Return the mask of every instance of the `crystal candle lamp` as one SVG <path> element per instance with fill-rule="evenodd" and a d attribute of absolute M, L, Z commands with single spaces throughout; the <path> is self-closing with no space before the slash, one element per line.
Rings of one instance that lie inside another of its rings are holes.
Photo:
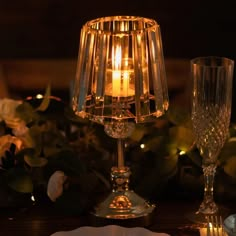
<path fill-rule="evenodd" d="M 100 18 L 89 21 L 82 27 L 80 41 L 77 70 L 72 99 L 72 105 L 76 115 L 83 118 L 87 118 L 94 122 L 104 125 L 105 134 L 117 140 L 118 165 L 111 168 L 111 180 L 114 187 L 108 197 L 95 208 L 94 212 L 95 216 L 116 219 L 126 219 L 144 216 L 152 212 L 155 206 L 149 203 L 133 191 L 129 189 L 129 177 L 131 173 L 129 167 L 125 165 L 123 147 L 124 139 L 130 136 L 134 129 L 136 123 L 150 122 L 163 115 L 168 108 L 169 103 L 166 77 L 163 54 L 160 27 L 155 20 L 142 17 L 128 16 L 113 16 Z"/>

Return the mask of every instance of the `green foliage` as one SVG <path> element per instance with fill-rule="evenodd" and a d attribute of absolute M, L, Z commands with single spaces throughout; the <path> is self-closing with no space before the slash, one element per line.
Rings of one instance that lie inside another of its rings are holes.
<path fill-rule="evenodd" d="M 60 100 L 55 100 L 50 94 L 50 86 L 46 89 L 44 99 L 34 99 L 25 101 L 17 107 L 16 111 L 20 119 L 24 120 L 27 125 L 28 131 L 23 138 L 25 146 L 20 150 L 16 150 L 16 146 L 12 144 L 1 159 L 2 166 L 9 186 L 17 192 L 32 193 L 41 183 L 46 191 L 48 181 L 55 171 L 62 171 L 68 178 L 65 183 L 63 193 L 54 204 L 61 209 L 80 214 L 94 204 L 94 196 L 110 190 L 110 169 L 115 164 L 114 159 L 117 147 L 116 140 L 109 137 L 105 134 L 103 126 L 91 122 L 87 119 L 82 119 L 75 115 L 71 108 Z M 137 124 L 133 133 L 125 142 L 125 162 L 131 169 L 131 188 L 148 199 L 155 200 L 166 191 L 169 182 L 175 180 L 181 188 L 188 188 L 192 190 L 202 184 L 202 171 L 201 167 L 202 159 L 194 143 L 189 114 L 183 107 L 171 107 L 166 115 L 152 122 L 144 124 Z M 236 185 L 236 133 L 234 124 L 231 124 L 229 139 L 223 148 L 218 161 L 219 173 L 230 179 L 230 185 L 224 187 L 222 182 L 216 187 L 221 193 L 230 192 L 229 188 Z M 3 132 L 11 133 L 4 123 L 0 123 Z"/>
<path fill-rule="evenodd" d="M 8 170 L 6 175 L 7 177 L 8 185 L 14 190 L 18 192 L 25 193 L 31 193 L 33 190 L 33 183 L 31 178 L 29 174 L 24 169 L 15 167 L 17 168 L 12 168 L 9 170 Z"/>
<path fill-rule="evenodd" d="M 23 103 L 16 108 L 16 112 L 19 117 L 20 118 L 26 122 L 26 124 L 30 124 L 30 123 L 35 121 L 39 119 L 39 114 L 35 112 L 35 110 L 29 103 L 24 101 Z"/>
<path fill-rule="evenodd" d="M 183 126 L 174 126 L 169 129 L 170 141 L 170 146 L 169 144 L 170 149 L 173 149 L 186 152 L 190 150 L 193 147 L 194 143 L 194 138 L 191 129 L 187 128 Z"/>
<path fill-rule="evenodd" d="M 224 168 L 225 173 L 226 173 L 230 176 L 234 178 L 236 181 L 236 170 L 235 165 L 236 167 L 236 156 L 230 156 L 226 162 L 223 168 Z"/>
<path fill-rule="evenodd" d="M 25 161 L 29 166 L 34 167 L 42 167 L 46 165 L 48 161 L 46 158 L 41 157 L 37 157 L 33 156 L 35 157 L 25 155 L 24 158 Z"/>
<path fill-rule="evenodd" d="M 171 123 L 176 126 L 182 125 L 183 126 L 190 127 L 190 114 L 188 110 L 187 109 L 176 105 L 177 106 L 170 106 L 170 107 L 167 112 L 166 117 L 167 115 L 167 118 L 170 122 Z"/>

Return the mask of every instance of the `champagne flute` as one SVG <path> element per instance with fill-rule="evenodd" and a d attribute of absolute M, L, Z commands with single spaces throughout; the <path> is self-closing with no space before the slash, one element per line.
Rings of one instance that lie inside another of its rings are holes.
<path fill-rule="evenodd" d="M 213 194 L 214 177 L 216 172 L 217 160 L 219 154 L 228 136 L 228 131 L 230 123 L 231 114 L 232 92 L 232 84 L 234 64 L 233 60 L 223 57 L 207 56 L 209 57 L 199 57 L 191 60 L 191 75 L 193 88 L 192 89 L 192 111 L 191 116 L 196 145 L 202 157 L 202 165 L 204 177 L 204 195 L 203 200 L 197 212 L 198 216 L 202 215 L 203 216 L 215 214 L 219 213 L 219 208 L 215 202 Z"/>

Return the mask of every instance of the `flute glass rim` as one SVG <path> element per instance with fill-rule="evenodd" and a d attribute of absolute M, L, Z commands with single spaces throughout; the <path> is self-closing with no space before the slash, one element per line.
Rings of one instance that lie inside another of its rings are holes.
<path fill-rule="evenodd" d="M 190 60 L 191 65 L 202 66 L 202 67 L 211 68 L 221 67 L 234 66 L 234 60 L 228 57 L 216 56 L 198 56 L 200 57 L 196 57 Z M 215 62 L 221 62 L 217 64 L 216 63 L 212 64 L 213 60 Z"/>

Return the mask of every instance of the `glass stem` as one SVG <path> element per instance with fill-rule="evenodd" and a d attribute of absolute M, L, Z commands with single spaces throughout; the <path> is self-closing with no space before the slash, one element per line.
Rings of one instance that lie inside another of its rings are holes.
<path fill-rule="evenodd" d="M 212 164 L 208 165 L 204 165 L 202 166 L 204 175 L 204 185 L 205 183 L 204 190 L 204 198 L 199 210 L 201 213 L 210 214 L 214 214 L 217 210 L 218 209 L 214 201 L 214 195 L 213 197 L 214 189 L 214 179 L 216 170 L 216 166 L 215 164 Z"/>
<path fill-rule="evenodd" d="M 124 140 L 120 138 L 118 138 L 117 143 L 118 160 L 118 167 L 121 168 L 119 167 L 124 167 Z"/>

